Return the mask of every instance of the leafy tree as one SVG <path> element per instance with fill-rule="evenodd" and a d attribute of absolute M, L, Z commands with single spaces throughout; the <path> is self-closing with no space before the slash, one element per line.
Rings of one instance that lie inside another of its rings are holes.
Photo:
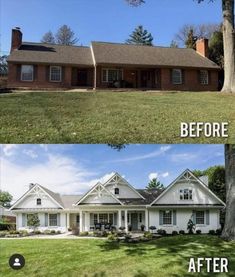
<path fill-rule="evenodd" d="M 225 161 L 226 193 L 226 208 L 225 225 L 222 234 L 222 238 L 226 240 L 235 240 L 235 145 L 227 145 L 229 144 L 225 145 Z"/>
<path fill-rule="evenodd" d="M 163 184 L 159 181 L 158 182 L 157 178 L 154 178 L 151 180 L 150 181 L 146 187 L 146 189 L 150 190 L 151 189 L 162 189 L 164 188 Z"/>
<path fill-rule="evenodd" d="M 9 192 L 5 191 L 1 191 L 0 189 L 0 205 L 4 206 L 5 207 L 10 207 L 10 203 L 11 203 L 13 197 L 12 196 Z"/>
<path fill-rule="evenodd" d="M 223 35 L 222 30 L 218 30 L 220 31 L 215 31 L 209 41 L 209 58 L 216 63 L 222 68 L 224 68 L 224 58 L 223 41 Z"/>
<path fill-rule="evenodd" d="M 40 222 L 39 218 L 37 214 L 30 214 L 32 215 L 28 215 L 27 225 L 32 228 L 34 229 L 34 232 L 39 225 L 40 227 Z"/>
<path fill-rule="evenodd" d="M 194 170 L 193 172 L 195 176 L 199 177 L 204 176 L 208 176 L 208 186 L 221 200 L 225 202 L 226 200 L 226 195 L 225 176 L 225 170 L 224 166 L 214 166 L 207 168 L 208 169 L 202 171 L 198 170 Z"/>
<path fill-rule="evenodd" d="M 234 0 L 221 0 L 222 5 L 223 21 L 223 29 L 224 51 L 224 63 L 225 77 L 224 84 L 222 90 L 224 92 L 228 92 L 235 93 L 235 48 L 234 15 Z M 135 7 L 145 3 L 145 0 L 126 0 L 129 4 Z M 201 3 L 205 1 L 206 0 L 195 0 L 199 3 Z M 210 2 L 216 1 L 214 0 L 210 0 Z"/>
<path fill-rule="evenodd" d="M 55 38 L 52 32 L 51 31 L 47 31 L 49 32 L 45 33 L 41 40 L 42 44 L 43 43 L 55 44 Z"/>
<path fill-rule="evenodd" d="M 75 45 L 78 41 L 79 40 L 75 37 L 75 33 L 71 30 L 71 28 L 66 25 L 64 25 L 60 27 L 55 36 L 56 38 L 56 43 L 64 45 Z"/>
<path fill-rule="evenodd" d="M 7 55 L 3 55 L 1 56 L 0 57 L 0 75 L 7 75 L 8 71 L 7 59 Z"/>
<path fill-rule="evenodd" d="M 126 144 L 108 144 L 108 146 L 118 151 L 120 151 L 126 147 Z"/>
<path fill-rule="evenodd" d="M 140 25 L 141 26 L 137 26 L 130 36 L 130 38 L 126 40 L 127 45 L 128 44 L 145 45 L 149 46 L 153 46 L 153 42 L 152 44 L 153 39 L 152 35 L 145 29 Z"/>

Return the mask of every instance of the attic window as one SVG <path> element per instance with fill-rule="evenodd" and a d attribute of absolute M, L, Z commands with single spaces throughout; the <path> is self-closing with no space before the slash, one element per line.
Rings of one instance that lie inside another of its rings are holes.
<path fill-rule="evenodd" d="M 115 195 L 119 195 L 119 188 L 115 188 L 114 193 L 115 191 Z"/>
<path fill-rule="evenodd" d="M 41 205 L 41 198 L 37 198 L 36 203 L 38 204 L 36 205 Z"/>
<path fill-rule="evenodd" d="M 181 189 L 180 192 L 180 200 L 192 200 L 192 189 Z"/>

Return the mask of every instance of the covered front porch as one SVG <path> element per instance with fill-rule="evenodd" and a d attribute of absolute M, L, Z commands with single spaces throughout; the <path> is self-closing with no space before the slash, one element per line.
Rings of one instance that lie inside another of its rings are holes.
<path fill-rule="evenodd" d="M 148 219 L 149 215 L 147 210 L 131 210 L 125 209 L 121 210 L 104 210 L 80 210 L 79 212 L 67 213 L 66 216 L 66 221 L 67 229 L 75 227 L 79 228 L 80 232 L 88 231 L 103 230 L 110 230 L 114 229 L 118 230 L 121 226 L 126 231 L 133 231 L 148 230 Z"/>

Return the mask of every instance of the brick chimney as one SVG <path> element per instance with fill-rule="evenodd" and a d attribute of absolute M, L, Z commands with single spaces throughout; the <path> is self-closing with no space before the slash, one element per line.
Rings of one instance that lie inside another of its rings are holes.
<path fill-rule="evenodd" d="M 11 53 L 14 50 L 18 49 L 21 46 L 22 42 L 22 33 L 19 27 L 15 27 L 17 28 L 12 29 L 12 36 L 11 49 Z"/>
<path fill-rule="evenodd" d="M 204 57 L 208 58 L 209 56 L 208 41 L 208 39 L 203 38 L 198 40 L 197 39 L 196 45 L 196 49 L 197 53 L 198 53 Z"/>

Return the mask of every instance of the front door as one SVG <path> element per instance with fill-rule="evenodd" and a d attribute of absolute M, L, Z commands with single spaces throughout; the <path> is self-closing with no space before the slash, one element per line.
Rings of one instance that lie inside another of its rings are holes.
<path fill-rule="evenodd" d="M 141 87 L 144 88 L 152 88 L 153 86 L 154 77 L 153 72 L 152 70 L 144 70 L 142 71 L 141 72 Z"/>
<path fill-rule="evenodd" d="M 132 230 L 138 230 L 138 213 L 131 213 L 131 222 Z"/>
<path fill-rule="evenodd" d="M 87 70 L 78 70 L 78 86 L 87 86 Z"/>

